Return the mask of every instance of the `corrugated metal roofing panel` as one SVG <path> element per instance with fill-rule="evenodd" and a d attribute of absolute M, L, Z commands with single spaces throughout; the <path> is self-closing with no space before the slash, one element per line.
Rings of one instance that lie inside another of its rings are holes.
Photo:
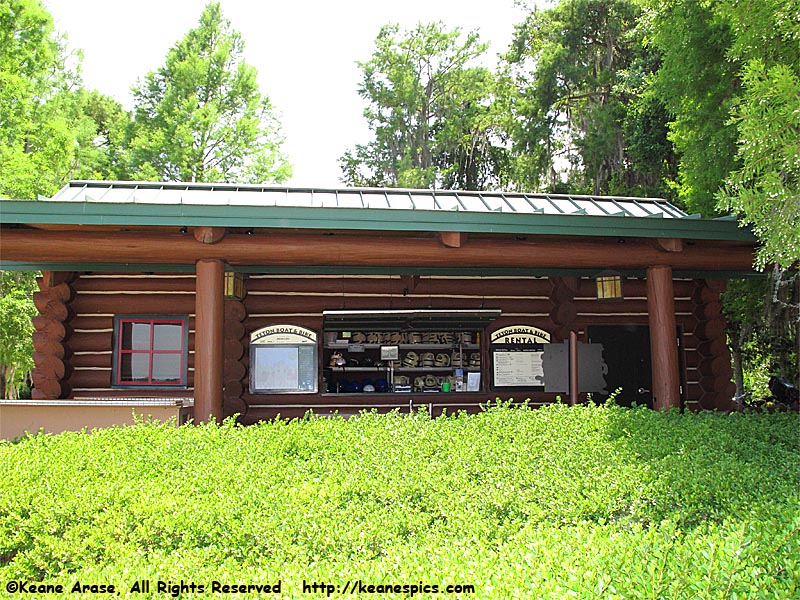
<path fill-rule="evenodd" d="M 230 205 L 229 196 L 233 193 L 219 192 L 212 190 L 187 190 L 181 194 L 181 203 L 185 205 Z M 157 198 L 152 192 L 152 190 L 144 190 L 138 193 L 137 202 L 158 203 Z"/>
<path fill-rule="evenodd" d="M 580 210 L 583 210 L 585 214 L 601 216 L 607 216 L 608 212 L 602 209 L 600 204 L 590 199 L 579 199 L 574 202 L 578 205 Z"/>
<path fill-rule="evenodd" d="M 414 209 L 415 207 L 412 200 L 410 196 L 406 194 L 404 195 L 390 194 L 386 195 L 389 209 Z"/>
<path fill-rule="evenodd" d="M 433 194 L 419 191 L 408 192 L 415 210 L 437 210 L 435 204 Z"/>
<path fill-rule="evenodd" d="M 376 209 L 387 209 L 391 208 L 389 201 L 386 194 L 378 193 L 365 193 L 364 198 L 367 208 Z"/>
<path fill-rule="evenodd" d="M 432 211 L 456 211 L 529 214 L 568 215 L 686 218 L 686 214 L 663 199 L 528 193 L 456 191 L 450 190 L 416 190 L 389 188 L 343 188 L 339 189 L 291 188 L 275 186 L 228 184 L 207 184 L 164 182 L 131 182 L 75 181 L 65 186 L 49 200 L 57 202 L 99 202 L 113 204 L 203 205 L 208 206 L 303 207 L 389 209 Z"/>
<path fill-rule="evenodd" d="M 228 195 L 229 203 L 230 206 L 274 206 L 274 199 L 268 198 L 262 192 L 247 189 L 243 189 Z M 267 203 L 272 201 L 272 204 Z"/>
<path fill-rule="evenodd" d="M 296 193 L 291 193 L 287 190 L 281 190 L 270 194 L 261 193 L 262 201 L 261 206 L 280 206 L 291 207 L 298 206 L 309 207 L 314 206 L 315 199 L 312 191 L 303 190 Z"/>
<path fill-rule="evenodd" d="M 465 194 L 463 193 L 459 196 L 465 211 L 474 212 L 487 212 L 487 206 L 478 195 Z"/>

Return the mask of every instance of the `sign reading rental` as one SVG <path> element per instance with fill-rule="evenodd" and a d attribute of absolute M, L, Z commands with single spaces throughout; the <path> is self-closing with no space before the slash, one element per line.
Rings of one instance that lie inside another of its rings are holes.
<path fill-rule="evenodd" d="M 551 334 L 539 328 L 525 325 L 515 325 L 499 329 L 492 333 L 490 339 L 491 344 L 516 345 L 550 343 L 551 339 Z"/>

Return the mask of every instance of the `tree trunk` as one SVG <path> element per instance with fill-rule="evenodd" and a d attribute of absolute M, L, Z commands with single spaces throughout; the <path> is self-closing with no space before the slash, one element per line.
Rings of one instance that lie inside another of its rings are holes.
<path fill-rule="evenodd" d="M 733 363 L 734 378 L 736 387 L 736 396 L 741 396 L 744 392 L 743 364 L 741 351 L 737 348 L 731 350 L 731 352 Z"/>
<path fill-rule="evenodd" d="M 18 399 L 18 391 L 14 383 L 16 368 L 14 365 L 2 365 L 0 368 L 0 397 L 7 399 Z"/>
<path fill-rule="evenodd" d="M 11 383 L 10 384 L 7 395 L 9 399 L 15 400 L 19 398 L 19 389 L 15 382 L 16 376 L 16 372 L 17 368 L 15 366 L 7 367 L 6 376 L 7 383 Z"/>
<path fill-rule="evenodd" d="M 797 312 L 796 316 L 795 327 L 796 356 L 797 378 L 796 382 L 799 390 L 800 388 L 800 272 L 795 273 L 795 291 L 794 304 Z"/>

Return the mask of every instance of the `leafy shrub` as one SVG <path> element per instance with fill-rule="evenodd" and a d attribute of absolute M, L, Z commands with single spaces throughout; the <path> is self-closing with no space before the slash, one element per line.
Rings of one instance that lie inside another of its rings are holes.
<path fill-rule="evenodd" d="M 475 598 L 795 598 L 800 596 L 800 424 L 797 414 L 682 414 L 604 406 L 552 406 L 537 410 L 497 405 L 480 414 L 430 419 L 423 413 L 408 416 L 367 413 L 347 420 L 312 417 L 241 427 L 232 424 L 181 427 L 151 423 L 79 433 L 38 435 L 0 446 L 0 580 L 115 583 L 126 590 L 138 579 L 261 583 L 282 580 L 285 597 L 316 597 L 302 592 L 302 581 L 468 583 L 476 585 Z"/>

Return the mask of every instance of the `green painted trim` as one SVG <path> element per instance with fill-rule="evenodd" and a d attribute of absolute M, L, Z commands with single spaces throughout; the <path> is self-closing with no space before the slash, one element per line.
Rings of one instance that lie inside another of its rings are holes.
<path fill-rule="evenodd" d="M 417 268 L 411 267 L 328 266 L 306 266 L 300 267 L 268 266 L 227 266 L 227 270 L 256 274 L 315 275 L 436 275 L 461 276 L 527 276 L 546 277 L 565 276 L 594 277 L 599 273 L 599 269 L 528 269 L 524 268 L 432 267 Z M 29 263 L 4 261 L 0 261 L 0 270 L 21 271 L 38 271 L 43 270 L 89 272 L 160 273 L 195 273 L 195 265 L 176 264 L 158 264 L 74 263 Z M 751 271 L 700 271 L 674 270 L 674 278 L 766 278 L 766 273 Z M 647 273 L 643 269 L 628 269 L 619 271 L 622 276 L 644 278 Z"/>
<path fill-rule="evenodd" d="M 101 263 L 85 262 L 81 263 L 63 262 L 43 262 L 39 263 L 6 261 L 0 260 L 0 270 L 19 271 L 33 271 L 50 270 L 54 271 L 105 272 L 138 273 L 194 273 L 196 269 L 194 264 L 143 264 L 121 263 Z"/>
<path fill-rule="evenodd" d="M 447 231 L 515 234 L 520 235 L 550 235 L 702 239 L 756 242 L 756 238 L 749 229 L 742 228 L 734 221 L 675 218 L 624 217 L 617 216 L 526 214 L 517 213 L 350 208 L 207 205 L 121 204 L 77 202 L 25 201 L 3 201 L 0 219 L 3 224 L 47 224 L 138 226 L 195 226 L 206 225 L 241 228 L 288 228 L 340 230 L 399 231 Z"/>

